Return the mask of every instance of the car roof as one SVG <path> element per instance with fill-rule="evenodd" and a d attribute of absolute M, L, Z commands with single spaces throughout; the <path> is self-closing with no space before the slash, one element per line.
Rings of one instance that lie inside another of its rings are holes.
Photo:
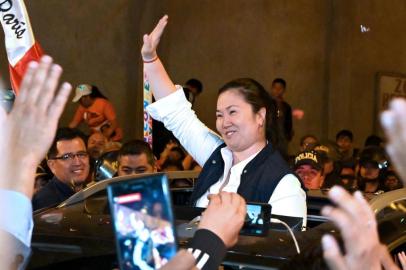
<path fill-rule="evenodd" d="M 200 172 L 196 171 L 170 171 L 172 172 L 161 173 L 163 172 L 157 173 L 146 173 L 135 175 L 115 177 L 110 179 L 103 180 L 90 185 L 78 192 L 73 195 L 63 202 L 56 207 L 61 208 L 74 204 L 81 202 L 95 194 L 106 189 L 109 184 L 117 182 L 124 181 L 131 179 L 141 178 L 150 176 L 163 175 L 167 175 L 168 179 L 197 179 Z"/>

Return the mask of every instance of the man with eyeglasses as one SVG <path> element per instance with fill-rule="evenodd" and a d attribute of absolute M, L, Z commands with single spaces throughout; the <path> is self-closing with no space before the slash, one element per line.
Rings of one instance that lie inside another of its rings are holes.
<path fill-rule="evenodd" d="M 35 194 L 32 201 L 34 210 L 54 205 L 62 202 L 81 189 L 89 174 L 89 158 L 86 147 L 84 136 L 79 130 L 68 128 L 59 128 L 57 132 L 56 136 L 47 156 L 47 163 L 54 176 L 39 192 Z"/>

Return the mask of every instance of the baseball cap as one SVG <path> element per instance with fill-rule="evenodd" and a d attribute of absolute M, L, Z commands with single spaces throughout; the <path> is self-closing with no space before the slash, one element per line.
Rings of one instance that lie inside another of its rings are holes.
<path fill-rule="evenodd" d="M 296 170 L 299 166 L 304 165 L 309 165 L 318 170 L 322 170 L 323 166 L 323 163 L 321 158 L 319 154 L 315 151 L 305 151 L 300 153 L 295 157 L 294 164 L 294 169 Z"/>
<path fill-rule="evenodd" d="M 92 86 L 87 84 L 81 84 L 77 86 L 75 90 L 75 95 L 72 101 L 72 102 L 76 102 L 79 101 L 82 96 L 84 96 L 88 95 L 92 93 Z"/>

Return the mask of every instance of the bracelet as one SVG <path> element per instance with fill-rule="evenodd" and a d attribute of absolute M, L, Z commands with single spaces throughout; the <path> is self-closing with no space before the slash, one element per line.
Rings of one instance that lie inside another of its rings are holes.
<path fill-rule="evenodd" d="M 159 59 L 157 55 L 156 57 L 150 60 L 144 60 L 143 58 L 143 63 L 152 63 L 158 60 Z"/>

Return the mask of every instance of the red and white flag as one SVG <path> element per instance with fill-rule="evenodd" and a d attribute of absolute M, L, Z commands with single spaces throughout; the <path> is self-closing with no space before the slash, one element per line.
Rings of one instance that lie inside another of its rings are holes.
<path fill-rule="evenodd" d="M 18 94 L 19 87 L 28 64 L 31 61 L 38 61 L 43 54 L 43 50 L 35 40 L 25 5 L 23 0 L 0 0 L 0 19 L 5 35 L 5 41 L 9 65 L 11 85 L 16 94 Z"/>

